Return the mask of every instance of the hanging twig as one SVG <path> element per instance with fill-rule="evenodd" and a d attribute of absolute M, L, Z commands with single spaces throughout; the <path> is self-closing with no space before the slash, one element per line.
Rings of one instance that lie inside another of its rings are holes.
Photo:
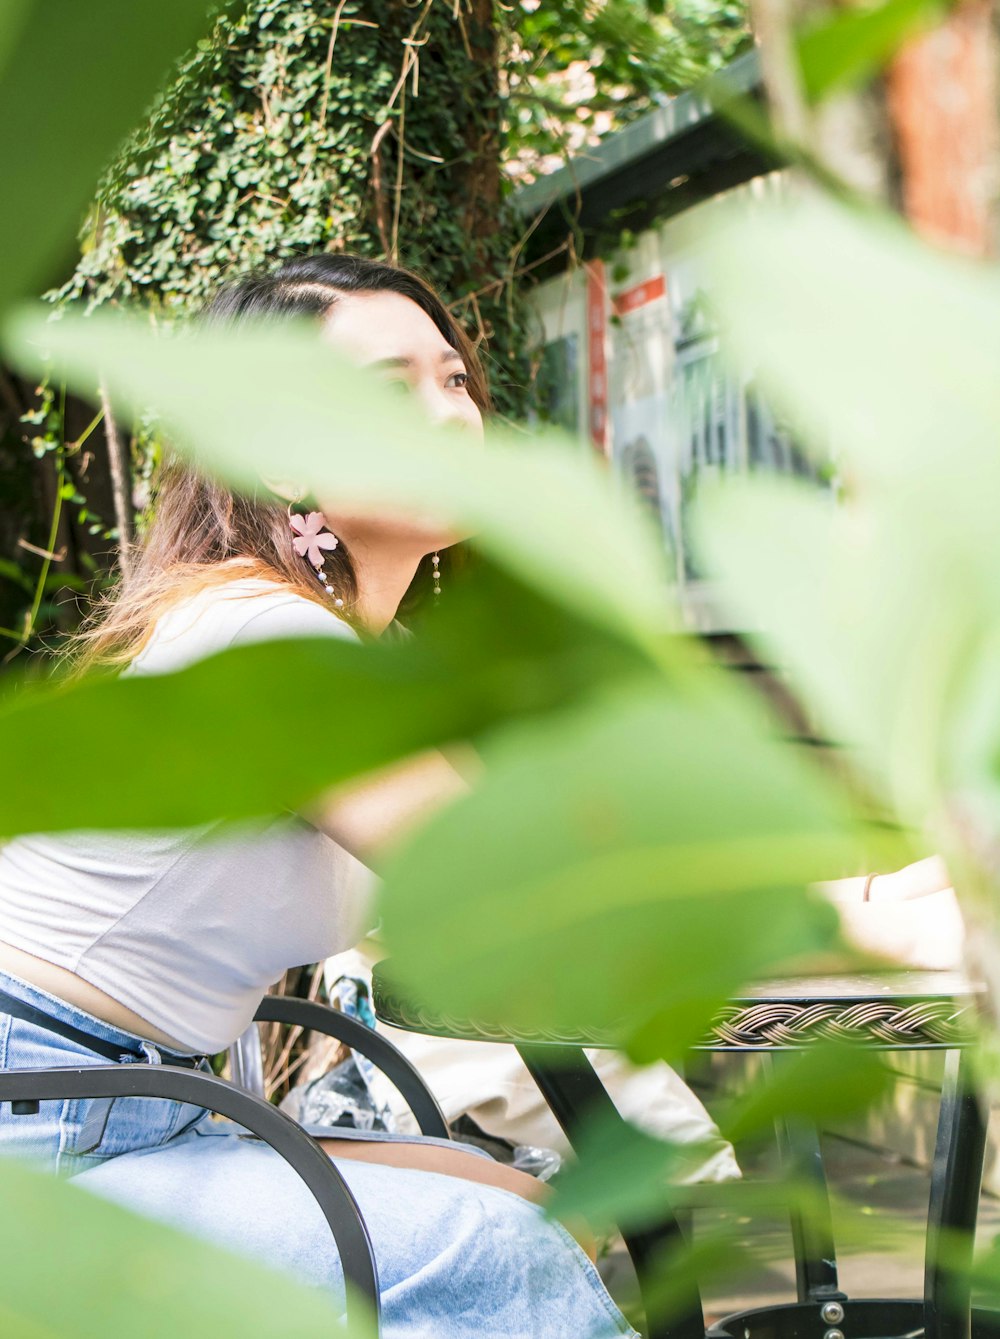
<path fill-rule="evenodd" d="M 396 135 L 397 139 L 397 167 L 394 191 L 394 202 L 389 260 L 394 264 L 398 264 L 399 231 L 402 195 L 404 187 L 404 175 L 405 159 L 404 154 L 405 134 L 406 90 L 405 85 L 401 91 Z"/>
<path fill-rule="evenodd" d="M 108 392 L 102 379 L 99 389 L 99 396 L 104 419 L 104 425 L 109 461 L 113 503 L 118 535 L 118 561 L 123 576 L 127 578 L 131 571 L 132 523 L 130 462 L 112 413 Z"/>
<path fill-rule="evenodd" d="M 389 116 L 398 99 L 404 96 L 407 79 L 411 79 L 414 95 L 419 91 L 419 49 L 429 39 L 418 36 L 433 6 L 434 0 L 426 0 L 407 37 L 403 39 L 404 55 L 400 74 L 385 106 L 385 120 L 379 125 L 372 142 L 370 153 L 372 164 L 372 184 L 375 201 L 376 221 L 384 254 L 390 259 L 395 260 L 402 185 L 402 170 L 397 166 L 393 215 L 390 220 L 383 187 L 381 154 L 383 141 L 393 124 Z M 397 134 L 400 164 L 403 156 L 402 124 Z M 401 121 L 404 114 L 401 103 Z"/>
<path fill-rule="evenodd" d="M 564 252 L 572 253 L 574 249 L 572 238 L 567 238 L 542 256 L 512 270 L 508 269 L 507 273 L 470 292 L 448 305 L 450 310 L 458 308 L 470 298 L 480 298 L 498 293 L 515 280 L 541 266 Z M 513 249 L 516 254 L 520 249 L 520 244 Z"/>
<path fill-rule="evenodd" d="M 372 183 L 375 202 L 376 221 L 384 255 L 388 255 L 390 251 L 390 227 L 387 215 L 385 196 L 382 185 L 382 165 L 381 150 L 382 142 L 391 127 L 391 121 L 387 119 L 379 128 L 373 140 L 371 148 L 372 170 Z"/>
<path fill-rule="evenodd" d="M 50 562 L 62 562 L 68 553 L 65 545 L 57 551 L 36 546 L 25 539 L 21 537 L 18 541 L 18 546 L 28 552 Z"/>
<path fill-rule="evenodd" d="M 340 0 L 333 17 L 331 35 L 328 48 L 324 72 L 323 92 L 318 121 L 320 128 L 325 127 L 329 99 L 334 51 L 338 35 L 341 17 L 348 0 Z"/>

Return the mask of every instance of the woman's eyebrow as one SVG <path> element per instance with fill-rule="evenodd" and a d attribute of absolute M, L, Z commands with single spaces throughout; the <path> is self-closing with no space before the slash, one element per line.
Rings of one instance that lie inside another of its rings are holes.
<path fill-rule="evenodd" d="M 399 355 L 375 359 L 369 366 L 376 368 L 405 368 L 411 366 L 414 361 L 410 356 Z M 453 361 L 464 363 L 464 358 L 456 349 L 449 347 L 440 352 L 438 360 L 442 363 Z"/>

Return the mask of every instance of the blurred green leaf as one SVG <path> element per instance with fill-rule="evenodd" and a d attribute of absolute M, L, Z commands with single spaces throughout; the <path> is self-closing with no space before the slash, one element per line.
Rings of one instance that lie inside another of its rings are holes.
<path fill-rule="evenodd" d="M 34 0 L 7 0 L 0 14 L 0 73 L 2 73 L 7 57 L 7 53 L 14 45 L 31 13 Z"/>
<path fill-rule="evenodd" d="M 101 168 L 151 100 L 158 80 L 207 26 L 208 0 L 171 0 L 171 4 L 123 6 L 116 0 L 36 0 L 31 5 L 6 3 L 0 23 L 0 123 L 5 128 L 4 191 L 9 206 L 0 213 L 0 309 L 52 278 L 46 267 L 58 262 L 61 246 L 69 256 L 79 222 L 92 197 Z"/>
<path fill-rule="evenodd" d="M 847 807 L 831 783 L 774 734 L 764 713 L 706 670 L 692 687 L 638 682 L 530 729 L 510 729 L 485 749 L 486 778 L 473 794 L 422 830 L 386 873 L 382 913 L 396 980 L 401 990 L 448 1013 L 501 1022 L 510 1029 L 576 1034 L 580 1024 L 607 1028 L 644 1058 L 674 1055 L 700 1035 L 712 1011 L 736 986 L 788 955 L 821 947 L 833 938 L 836 917 L 831 907 L 807 897 L 806 884 L 841 866 L 853 838 Z"/>
<path fill-rule="evenodd" d="M 583 1215 L 595 1231 L 647 1227 L 661 1220 L 672 1199 L 671 1188 L 697 1160 L 701 1147 L 675 1144 L 655 1138 L 628 1122 L 591 1121 L 574 1145 L 576 1157 L 560 1175 L 547 1211 L 554 1217 L 567 1221 Z"/>
<path fill-rule="evenodd" d="M 813 103 L 855 85 L 876 74 L 904 42 L 939 21 L 951 7 L 947 0 L 887 0 L 874 6 L 839 9 L 812 24 L 800 33 L 797 44 L 804 89 L 808 99 Z"/>
<path fill-rule="evenodd" d="M 513 573 L 594 622 L 641 641 L 666 623 L 666 579 L 661 549 L 634 498 L 577 445 L 565 439 L 497 433 L 484 451 L 466 433 L 444 432 L 415 412 L 376 375 L 341 361 L 311 326 L 157 334 L 145 320 L 107 313 L 48 321 L 36 312 L 24 312 L 10 322 L 6 330 L 12 356 L 25 367 L 40 369 L 49 350 L 74 389 L 86 395 L 103 376 L 115 401 L 134 412 L 156 406 L 181 447 L 195 453 L 200 464 L 251 490 L 265 477 L 305 481 L 312 490 L 337 497 L 345 507 L 416 510 L 452 521 Z"/>
<path fill-rule="evenodd" d="M 799 483 L 757 480 L 751 484 L 701 490 L 699 546 L 709 570 L 723 574 L 728 602 L 756 622 L 755 640 L 771 663 L 781 664 L 809 702 L 821 731 L 858 749 L 858 767 L 881 793 L 890 793 L 902 813 L 919 819 L 936 794 L 943 713 L 953 676 L 978 629 L 976 611 L 955 600 L 953 564 L 921 560 L 898 511 L 888 517 L 859 501 L 839 510 L 834 502 Z"/>
<path fill-rule="evenodd" d="M 686 1165 L 682 1148 L 653 1138 L 631 1124 L 591 1122 L 576 1142 L 577 1159 L 561 1173 L 546 1212 L 567 1222 L 584 1218 L 595 1231 L 648 1229 L 662 1223 L 675 1198 L 684 1199 L 684 1189 L 670 1183 Z M 739 1239 L 746 1232 L 729 1224 L 707 1229 L 700 1223 L 697 1241 L 681 1240 L 667 1247 L 659 1258 L 647 1263 L 642 1298 L 651 1312 L 662 1321 L 685 1311 L 711 1281 L 724 1273 L 729 1290 L 741 1275 L 750 1275 L 760 1263 Z M 740 1184 L 724 1188 L 738 1196 L 741 1213 L 757 1205 L 774 1214 L 775 1188 Z"/>
<path fill-rule="evenodd" d="M 866 485 L 905 489 L 907 497 L 966 499 L 969 513 L 986 528 L 985 515 L 993 516 L 993 494 L 981 501 L 962 470 L 976 466 L 979 482 L 1000 480 L 1000 461 L 994 447 L 1000 386 L 991 372 L 1000 343 L 1000 277 L 991 269 L 949 256 L 917 241 L 897 220 L 851 210 L 809 196 L 763 205 L 751 215 L 737 210 L 704 247 L 719 287 L 716 301 L 733 347 L 756 367 L 769 394 L 812 433 L 812 447 L 847 452 L 853 477 Z M 961 466 L 942 453 L 961 430 Z M 987 531 L 994 547 L 1000 546 L 995 524 Z"/>
<path fill-rule="evenodd" d="M 727 1289 L 742 1279 L 751 1279 L 760 1272 L 761 1263 L 754 1251 L 739 1240 L 739 1234 L 732 1226 L 726 1225 L 700 1235 L 694 1244 L 680 1243 L 665 1253 L 657 1263 L 655 1277 L 645 1290 L 644 1297 L 649 1313 L 661 1323 L 668 1323 L 674 1317 L 686 1314 L 693 1298 L 711 1280 L 725 1277 Z"/>
<path fill-rule="evenodd" d="M 677 1145 L 653 1137 L 625 1121 L 592 1120 L 573 1141 L 577 1158 L 561 1172 L 546 1211 L 567 1223 L 584 1217 L 595 1231 L 648 1228 L 663 1221 L 666 1212 L 689 1210 L 728 1215 L 731 1221 L 706 1231 L 706 1220 L 700 1217 L 695 1252 L 683 1249 L 674 1257 L 681 1273 L 675 1279 L 672 1268 L 658 1268 L 650 1273 L 686 1287 L 696 1281 L 702 1286 L 723 1269 L 729 1291 L 748 1264 L 761 1268 L 753 1247 L 730 1258 L 700 1251 L 704 1242 L 731 1243 L 748 1236 L 746 1221 L 786 1219 L 793 1207 L 805 1220 L 828 1221 L 831 1207 L 827 1189 L 799 1173 L 721 1184 L 686 1185 L 681 1182 L 698 1156 L 697 1147 Z M 833 1198 L 838 1241 L 855 1249 L 871 1248 L 871 1223 L 864 1206 Z M 803 1102 L 794 1097 L 790 1107 L 782 1104 L 789 1091 L 783 1084 L 768 1112 L 760 1111 L 767 1125 L 777 1117 L 804 1112 Z M 883 1249 L 894 1248 L 884 1224 L 879 1234 Z M 858 1087 L 872 1095 L 874 1088 L 866 1077 Z M 852 1109 L 840 1098 L 836 1117 Z M 667 1293 L 660 1300 L 664 1306 L 675 1293 Z M 852 1076 L 841 1072 L 849 1084 Z M 913 1249 L 912 1237 L 905 1244 Z"/>
<path fill-rule="evenodd" d="M 49 766 L 25 765 L 0 788 L 0 833 L 72 828 L 188 825 L 297 808 L 327 786 L 429 746 L 474 737 L 508 719 L 551 710 L 645 663 L 635 652 L 481 563 L 471 584 L 451 586 L 448 599 L 415 641 L 353 644 L 333 637 L 237 647 L 171 675 L 117 678 L 103 675 L 33 690 L 9 688 L 0 702 L 0 729 L 8 755 L 28 759 L 61 757 L 68 736 L 106 777 L 116 775 L 120 758 L 130 759 L 126 786 L 53 787 Z M 350 711 L 316 712 L 316 702 L 350 702 Z M 231 761 L 250 750 L 253 765 L 234 768 Z M 309 747 L 294 748 L 295 740 L 309 740 Z"/>
<path fill-rule="evenodd" d="M 976 1256 L 970 1269 L 968 1265 L 969 1250 L 967 1235 L 960 1233 L 943 1236 L 941 1243 L 943 1262 L 958 1275 L 956 1282 L 961 1284 L 966 1278 L 975 1290 L 977 1306 L 992 1310 L 1000 1308 L 1000 1236 L 993 1236 L 987 1247 Z"/>
<path fill-rule="evenodd" d="M 18 586 L 29 594 L 33 592 L 33 582 L 31 577 L 27 574 L 12 560 L 0 558 L 0 577 Z"/>
<path fill-rule="evenodd" d="M 1000 390 L 994 369 L 1000 350 L 1000 285 L 995 274 L 921 246 L 896 225 L 811 200 L 739 221 L 739 249 L 720 235 L 711 246 L 725 315 L 734 345 L 755 362 L 771 397 L 841 460 L 847 497 L 839 508 L 810 495 L 805 488 L 759 482 L 716 490 L 702 514 L 701 544 L 711 566 L 723 573 L 732 605 L 761 630 L 759 638 L 813 704 L 822 729 L 860 748 L 864 762 L 908 819 L 921 823 L 938 803 L 943 786 L 964 789 L 993 772 L 997 732 L 982 733 L 983 721 L 1000 722 L 1000 690 L 994 670 L 1000 615 L 1000 536 L 994 499 L 1000 495 L 1000 453 L 996 451 Z"/>
<path fill-rule="evenodd" d="M 819 1042 L 796 1054 L 777 1056 L 765 1081 L 756 1084 L 743 1096 L 732 1103 L 728 1111 L 716 1113 L 720 1131 L 732 1142 L 770 1129 L 778 1118 L 797 1118 L 818 1124 L 856 1114 L 884 1098 L 893 1084 L 893 1075 L 876 1053 L 850 1045 Z"/>
<path fill-rule="evenodd" d="M 333 1333 L 369 1339 L 371 1331 L 348 1328 L 332 1303 L 318 1289 L 301 1286 L 288 1277 L 121 1209 L 51 1175 L 31 1171 L 7 1157 L 0 1168 L 0 1253 L 3 1263 L 0 1291 L 0 1324 L 5 1335 L 36 1339 L 157 1339 L 218 1339 L 219 1335 L 239 1334 L 242 1339 L 315 1339 L 315 1335 Z"/>

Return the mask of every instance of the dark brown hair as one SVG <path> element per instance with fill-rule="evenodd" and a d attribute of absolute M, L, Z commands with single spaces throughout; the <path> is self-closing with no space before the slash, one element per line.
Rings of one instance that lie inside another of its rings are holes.
<path fill-rule="evenodd" d="M 331 603 L 307 561 L 294 553 L 286 505 L 262 485 L 254 494 L 237 494 L 179 461 L 164 465 L 155 491 L 154 514 L 145 544 L 131 573 L 105 598 L 76 640 L 76 658 L 83 664 L 126 664 L 142 648 L 164 608 L 207 587 L 238 578 L 255 577 L 278 582 L 329 608 Z M 475 348 L 431 286 L 412 271 L 347 254 L 320 254 L 293 259 L 273 271 L 248 274 L 222 287 L 200 317 L 205 324 L 234 326 L 306 316 L 325 319 L 343 294 L 396 292 L 416 303 L 463 358 L 471 397 L 485 416 L 492 408 L 485 373 Z M 326 557 L 326 571 L 343 607 L 336 612 L 351 621 L 358 594 L 356 571 L 343 542 Z M 410 591 L 431 588 L 428 564 L 421 563 Z M 413 606 L 409 591 L 403 603 Z"/>

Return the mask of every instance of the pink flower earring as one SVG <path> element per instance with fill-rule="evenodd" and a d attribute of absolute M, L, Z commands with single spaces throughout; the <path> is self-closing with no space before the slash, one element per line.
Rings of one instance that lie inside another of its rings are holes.
<path fill-rule="evenodd" d="M 327 527 L 326 519 L 321 512 L 313 511 L 304 516 L 289 511 L 289 523 L 295 533 L 292 542 L 295 552 L 310 562 L 327 593 L 334 597 L 334 605 L 339 608 L 343 607 L 343 599 L 336 596 L 325 570 L 325 552 L 331 552 L 338 547 L 339 540 Z"/>

